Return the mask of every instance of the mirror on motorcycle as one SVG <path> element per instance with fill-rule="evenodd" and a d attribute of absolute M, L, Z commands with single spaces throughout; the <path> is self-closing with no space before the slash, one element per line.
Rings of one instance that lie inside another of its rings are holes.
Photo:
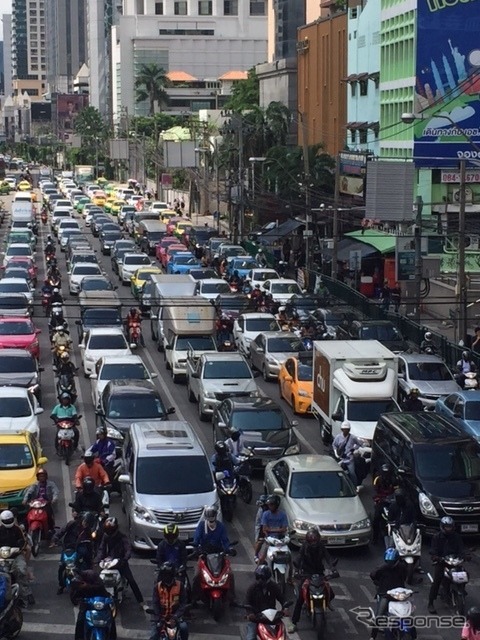
<path fill-rule="evenodd" d="M 413 473 L 411 468 L 405 466 L 401 466 L 397 468 L 397 473 L 401 476 L 408 476 L 413 474 L 411 473 Z"/>

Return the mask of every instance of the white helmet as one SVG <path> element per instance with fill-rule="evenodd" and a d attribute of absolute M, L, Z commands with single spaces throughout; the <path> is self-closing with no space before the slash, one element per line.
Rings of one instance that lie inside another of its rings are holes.
<path fill-rule="evenodd" d="M 343 421 L 341 425 L 341 430 L 350 430 L 351 428 L 350 422 L 348 421 Z"/>
<path fill-rule="evenodd" d="M 15 520 L 14 514 L 9 510 L 4 510 L 0 515 L 0 520 L 3 526 L 7 528 L 10 528 L 14 526 Z"/>

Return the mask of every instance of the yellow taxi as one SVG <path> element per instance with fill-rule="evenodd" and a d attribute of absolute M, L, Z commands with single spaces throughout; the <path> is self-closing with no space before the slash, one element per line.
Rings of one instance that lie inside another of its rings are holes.
<path fill-rule="evenodd" d="M 103 207 L 105 204 L 107 196 L 106 195 L 103 191 L 95 191 L 92 198 L 92 203 L 96 205 L 96 206 Z"/>
<path fill-rule="evenodd" d="M 106 212 L 111 212 L 111 209 L 112 205 L 117 199 L 115 195 L 108 195 L 104 204 L 104 208 Z"/>
<path fill-rule="evenodd" d="M 17 188 L 18 191 L 29 191 L 32 189 L 32 185 L 31 184 L 28 180 L 23 180 L 18 183 Z"/>
<path fill-rule="evenodd" d="M 118 199 L 120 200 L 116 200 L 111 204 L 110 211 L 113 215 L 118 215 L 122 206 L 126 205 L 126 200 L 122 200 Z"/>
<path fill-rule="evenodd" d="M 292 357 L 288 358 L 281 368 L 278 376 L 278 380 L 280 396 L 286 400 L 291 405 L 294 412 L 299 414 L 310 413 L 313 394 L 312 365 L 311 355 L 310 353 L 308 359 Z"/>
<path fill-rule="evenodd" d="M 165 209 L 160 212 L 159 217 L 160 221 L 166 224 L 174 217 L 178 217 L 178 213 L 176 211 L 172 210 Z"/>
<path fill-rule="evenodd" d="M 151 275 L 160 275 L 164 272 L 158 267 L 153 266 L 151 267 L 142 267 L 136 270 L 134 274 L 131 277 L 131 291 L 134 296 L 138 298 L 140 294 L 145 283 L 149 280 Z"/>
<path fill-rule="evenodd" d="M 173 232 L 175 236 L 179 237 L 177 238 L 182 238 L 186 231 L 192 227 L 192 221 L 190 220 L 185 220 L 185 219 L 182 221 L 177 223 L 175 228 Z"/>
<path fill-rule="evenodd" d="M 0 500 L 0 510 L 15 508 L 19 511 L 25 511 L 26 507 L 22 503 L 23 495 L 25 489 L 36 482 L 37 469 L 48 461 L 43 455 L 37 435 L 25 431 L 9 432 L 0 432 L 0 473 L 1 477 Z"/>

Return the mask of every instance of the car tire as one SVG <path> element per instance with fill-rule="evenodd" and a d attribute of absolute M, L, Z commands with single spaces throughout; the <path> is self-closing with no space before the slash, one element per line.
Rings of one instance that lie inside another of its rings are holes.
<path fill-rule="evenodd" d="M 198 412 L 199 420 L 202 422 L 208 422 L 209 420 L 209 416 L 202 410 L 202 406 L 201 399 L 199 399 L 198 404 Z"/>
<path fill-rule="evenodd" d="M 173 373 L 173 370 L 172 373 L 172 380 L 174 384 L 178 384 L 180 381 L 180 376 L 177 374 Z"/>
<path fill-rule="evenodd" d="M 293 413 L 297 415 L 298 413 L 296 405 L 296 403 L 294 395 L 292 393 L 291 398 L 291 405 L 293 412 Z"/>
<path fill-rule="evenodd" d="M 187 377 L 187 393 L 189 402 L 193 403 L 197 400 L 196 399 L 190 387 L 190 385 Z"/>
<path fill-rule="evenodd" d="M 262 367 L 262 374 L 264 381 L 268 382 L 271 378 L 268 373 L 267 370 L 265 363 Z"/>

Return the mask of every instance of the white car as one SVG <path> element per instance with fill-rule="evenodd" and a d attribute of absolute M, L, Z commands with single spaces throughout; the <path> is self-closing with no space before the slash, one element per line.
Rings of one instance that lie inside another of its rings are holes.
<path fill-rule="evenodd" d="M 103 275 L 103 272 L 101 268 L 98 264 L 90 263 L 77 263 L 72 268 L 68 275 L 69 281 L 69 290 L 72 295 L 77 295 L 80 291 L 82 279 L 86 276 Z"/>
<path fill-rule="evenodd" d="M 8 177 L 3 179 L 3 181 L 7 183 L 13 189 L 17 188 L 16 187 L 16 184 L 17 182 L 15 178 L 11 177 L 11 178 Z"/>
<path fill-rule="evenodd" d="M 83 338 L 82 342 L 79 346 L 81 353 L 82 363 L 85 377 L 89 377 L 95 370 L 95 365 L 100 358 L 107 356 L 115 356 L 122 357 L 132 355 L 130 347 L 121 328 L 108 328 L 93 328 L 86 331 Z"/>
<path fill-rule="evenodd" d="M 151 211 L 157 211 L 160 213 L 161 211 L 169 209 L 169 207 L 168 203 L 159 201 L 154 201 L 148 204 L 148 210 Z"/>
<path fill-rule="evenodd" d="M 139 267 L 152 266 L 152 261 L 145 253 L 128 253 L 125 254 L 121 263 L 119 263 L 119 277 L 123 285 L 124 284 L 130 284 L 131 277 Z"/>
<path fill-rule="evenodd" d="M 149 371 L 139 355 L 134 354 L 127 356 L 106 356 L 99 359 L 95 366 L 95 372 L 90 375 L 92 382 L 92 401 L 95 408 L 98 404 L 101 396 L 106 386 L 110 380 L 126 379 L 131 380 L 145 380 L 150 381 L 153 385 L 153 379 L 157 377 L 157 373 Z"/>
<path fill-rule="evenodd" d="M 11 243 L 7 248 L 4 254 L 3 262 L 3 266 L 6 267 L 10 259 L 16 257 L 27 257 L 35 261 L 35 253 L 32 249 L 31 245 L 26 243 Z"/>
<path fill-rule="evenodd" d="M 71 203 L 69 199 L 63 198 L 62 199 L 58 199 L 55 203 L 52 209 L 52 213 L 58 210 L 63 210 L 73 212 L 73 208 Z"/>
<path fill-rule="evenodd" d="M 40 431 L 38 417 L 43 412 L 43 408 L 40 407 L 34 394 L 29 392 L 27 388 L 2 386 L 0 389 L 0 432 L 8 432 L 27 431 L 38 436 Z"/>
<path fill-rule="evenodd" d="M 4 278 L 0 280 L 0 294 L 5 294 L 20 293 L 24 295 L 27 299 L 28 304 L 33 310 L 34 296 L 34 290 L 30 288 L 29 284 L 25 279 L 13 277 L 14 278 Z"/>
<path fill-rule="evenodd" d="M 258 285 L 262 288 L 265 281 L 276 279 L 280 279 L 279 274 L 275 270 L 266 268 L 259 268 L 257 269 L 252 269 L 249 273 L 247 278 L 252 288 L 255 288 L 256 285 Z"/>
<path fill-rule="evenodd" d="M 233 293 L 229 285 L 225 280 L 216 278 L 206 278 L 198 281 L 198 289 L 197 291 L 198 295 L 208 300 L 214 300 L 221 294 L 228 294 Z"/>
<path fill-rule="evenodd" d="M 83 234 L 80 229 L 65 229 L 58 234 L 58 238 L 60 245 L 60 250 L 65 253 L 68 242 L 74 236 L 82 236 Z"/>
<path fill-rule="evenodd" d="M 66 217 L 68 218 L 61 218 L 57 226 L 57 232 L 60 238 L 60 234 L 62 230 L 67 229 L 80 229 L 79 222 L 75 219 L 70 217 L 70 218 Z"/>
<path fill-rule="evenodd" d="M 234 342 L 239 352 L 247 356 L 250 354 L 250 343 L 261 333 L 273 331 L 280 331 L 281 329 L 277 320 L 273 314 L 267 313 L 262 313 L 253 312 L 242 314 L 235 319 L 233 326 L 233 336 Z"/>
<path fill-rule="evenodd" d="M 280 279 L 274 279 L 268 280 L 263 283 L 263 290 L 272 295 L 274 301 L 284 305 L 295 295 L 301 295 L 304 293 L 296 281 L 291 279 L 278 278 Z"/>

